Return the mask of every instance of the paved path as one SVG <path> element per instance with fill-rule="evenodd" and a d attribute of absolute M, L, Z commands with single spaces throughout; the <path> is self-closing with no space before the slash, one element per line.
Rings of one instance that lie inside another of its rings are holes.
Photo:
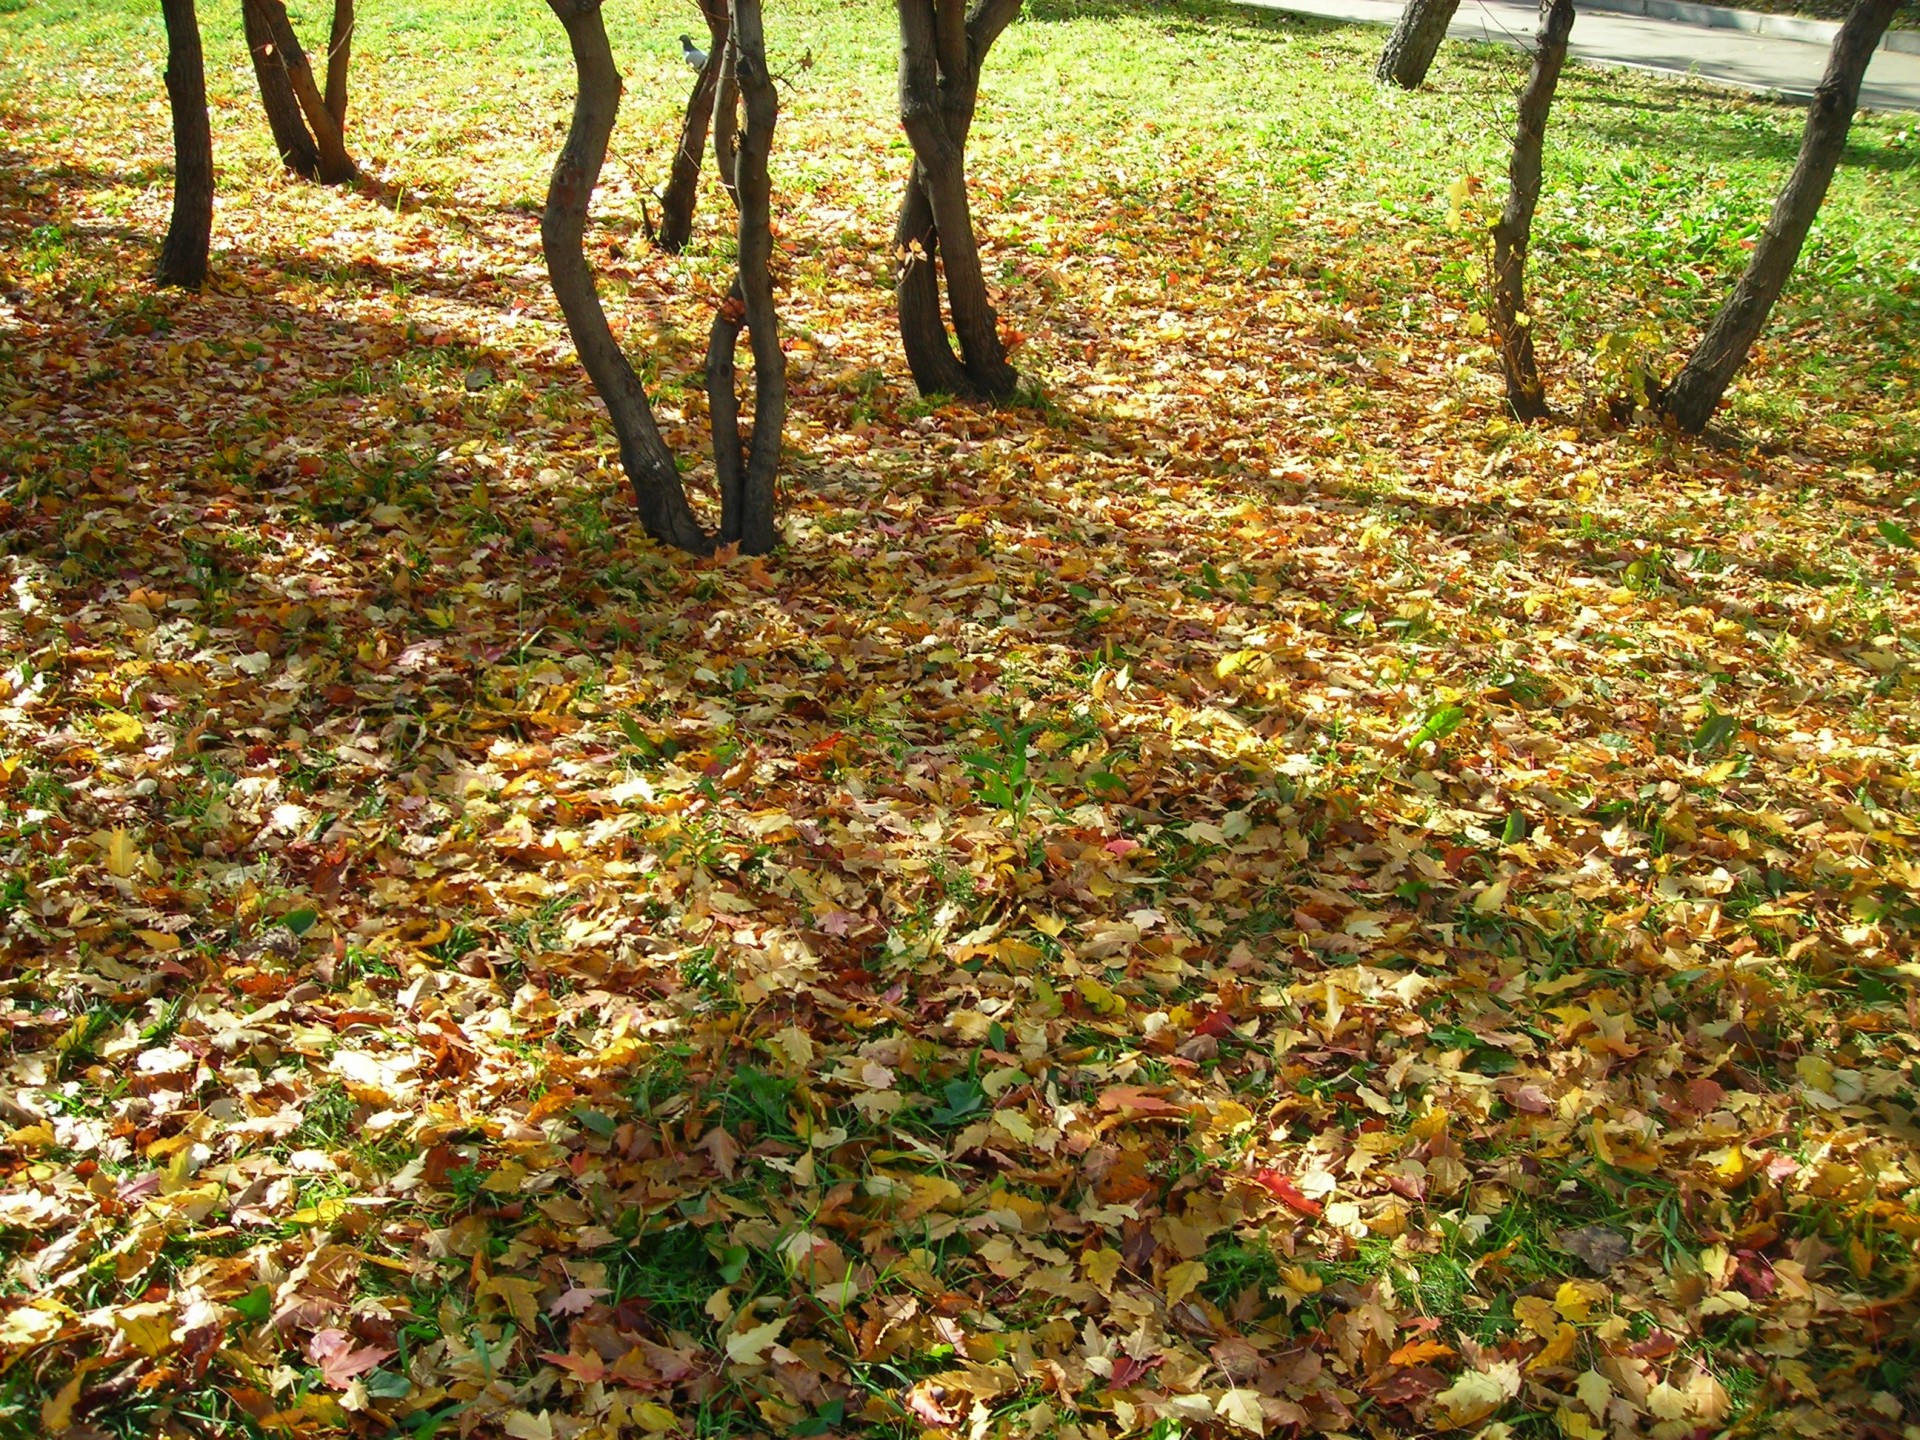
<path fill-rule="evenodd" d="M 1803 100 L 1810 97 L 1824 69 L 1827 47 L 1795 40 L 1582 8 L 1574 27 L 1569 53 L 1586 62 L 1697 77 L 1706 81 Z M 1464 0 L 1448 34 L 1451 38 L 1530 46 L 1538 27 L 1538 7 L 1513 0 Z M 1920 55 L 1881 49 L 1869 67 L 1861 102 L 1864 107 L 1883 110 L 1920 110 Z M 1336 20 L 1392 25 L 1403 7 L 1399 0 L 1241 0 L 1249 5 Z"/>

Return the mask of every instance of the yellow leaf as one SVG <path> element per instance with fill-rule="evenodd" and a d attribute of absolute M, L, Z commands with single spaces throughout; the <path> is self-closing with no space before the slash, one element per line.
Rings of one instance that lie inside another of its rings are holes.
<path fill-rule="evenodd" d="M 1474 900 L 1472 908 L 1476 914 L 1485 915 L 1496 913 L 1505 905 L 1510 883 L 1508 878 L 1503 877 L 1482 891 Z"/>
<path fill-rule="evenodd" d="M 539 1314 L 539 1283 L 521 1277 L 502 1275 L 496 1275 L 489 1278 L 481 1288 L 481 1295 L 491 1294 L 501 1298 L 514 1321 L 521 1329 L 533 1329 Z"/>
<path fill-rule="evenodd" d="M 1435 1395 L 1433 1418 L 1439 1428 L 1462 1428 L 1477 1424 L 1493 1415 L 1513 1394 L 1501 1379 L 1482 1371 L 1468 1371 L 1461 1375 L 1453 1385 Z"/>
<path fill-rule="evenodd" d="M 170 952 L 180 948 L 181 942 L 177 935 L 153 930 L 138 930 L 134 933 L 153 950 L 163 952 Z"/>
<path fill-rule="evenodd" d="M 1616 1158 L 1605 1134 L 1602 1119 L 1596 1114 L 1590 1123 L 1590 1136 L 1593 1153 L 1603 1164 L 1612 1165 L 1616 1164 Z"/>
<path fill-rule="evenodd" d="M 1302 1296 L 1311 1296 L 1320 1292 L 1324 1284 L 1320 1276 L 1300 1266 L 1290 1266 L 1283 1272 L 1282 1279 L 1288 1289 Z"/>
<path fill-rule="evenodd" d="M 1207 1266 L 1199 1260 L 1191 1260 L 1174 1265 L 1168 1269 L 1165 1280 L 1166 1301 L 1169 1307 L 1176 1305 L 1195 1290 L 1208 1276 Z"/>
<path fill-rule="evenodd" d="M 1593 1370 L 1589 1370 L 1580 1376 L 1576 1384 L 1576 1392 L 1581 1402 L 1595 1418 L 1603 1418 L 1614 1389 L 1606 1377 Z"/>
<path fill-rule="evenodd" d="M 679 1423 L 673 1412 L 664 1406 L 652 1401 L 644 1401 L 632 1408 L 631 1417 L 646 1432 L 653 1435 L 665 1435 L 679 1429 Z"/>
<path fill-rule="evenodd" d="M 314 1205 L 297 1210 L 288 1217 L 290 1223 L 297 1225 L 328 1226 L 345 1214 L 348 1208 L 343 1198 L 336 1196 L 321 1197 Z"/>
<path fill-rule="evenodd" d="M 1100 1290 L 1106 1291 L 1112 1286 L 1121 1268 L 1123 1256 L 1109 1245 L 1099 1249 L 1083 1252 L 1080 1263 L 1088 1279 Z"/>
<path fill-rule="evenodd" d="M 108 743 L 123 751 L 129 751 L 138 747 L 144 739 L 144 725 L 137 717 L 114 710 L 106 710 L 95 715 L 93 719 L 94 728 Z"/>
<path fill-rule="evenodd" d="M 1217 1415 L 1231 1427 L 1257 1436 L 1265 1434 L 1266 1419 L 1260 1400 L 1260 1393 L 1254 1389 L 1234 1388 L 1223 1393 L 1215 1406 Z"/>
<path fill-rule="evenodd" d="M 1544 1347 L 1528 1362 L 1527 1369 L 1531 1371 L 1563 1366 L 1571 1359 L 1577 1343 L 1578 1331 L 1571 1325 L 1564 1322 L 1558 1325 L 1555 1333 Z"/>
<path fill-rule="evenodd" d="M 98 1366 L 98 1357 L 89 1357 L 80 1361 L 72 1374 L 57 1393 L 43 1402 L 41 1408 L 41 1427 L 49 1434 L 61 1434 L 71 1428 L 74 1410 L 89 1372 Z"/>
<path fill-rule="evenodd" d="M 734 1364 L 751 1365 L 763 1363 L 766 1351 L 774 1344 L 787 1322 L 787 1318 L 783 1316 L 761 1325 L 752 1327 L 729 1336 L 725 1346 L 728 1357 Z"/>
<path fill-rule="evenodd" d="M 1561 1322 L 1552 1304 L 1538 1296 L 1524 1296 L 1514 1302 L 1513 1308 L 1516 1319 L 1540 1338 L 1549 1340 L 1555 1337 Z"/>
<path fill-rule="evenodd" d="M 1085 1002 L 1098 1014 L 1109 1017 L 1124 1016 L 1127 1012 L 1127 1003 L 1125 999 L 1097 980 L 1090 977 L 1084 977 L 1076 981 L 1075 988 Z"/>
<path fill-rule="evenodd" d="M 1572 1407 L 1563 1405 L 1557 1411 L 1556 1420 L 1563 1434 L 1570 1440 L 1603 1440 L 1607 1432 L 1578 1410 Z"/>
<path fill-rule="evenodd" d="M 1608 1298 L 1610 1291 L 1603 1285 L 1591 1281 L 1567 1280 L 1558 1287 L 1553 1307 L 1565 1320 L 1577 1325 L 1591 1323 L 1593 1319 L 1592 1309 L 1595 1304 Z"/>
<path fill-rule="evenodd" d="M 133 874 L 139 863 L 140 853 L 128 831 L 123 828 L 116 828 L 108 837 L 105 853 L 105 862 L 110 873 L 117 878 L 128 878 Z"/>
<path fill-rule="evenodd" d="M 114 1313 L 113 1324 L 132 1345 L 151 1359 L 172 1348 L 175 1313 L 172 1305 L 163 1301 L 138 1303 L 122 1307 Z"/>

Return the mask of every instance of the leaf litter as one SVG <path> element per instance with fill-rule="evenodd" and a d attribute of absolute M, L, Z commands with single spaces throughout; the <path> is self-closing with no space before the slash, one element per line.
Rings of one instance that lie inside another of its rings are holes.
<path fill-rule="evenodd" d="M 811 208 L 784 215 L 785 289 L 797 412 L 780 556 L 699 564 L 638 543 L 538 266 L 536 215 L 479 201 L 537 181 L 548 138 L 531 114 L 476 163 L 465 202 L 393 207 L 291 185 L 251 152 L 209 296 L 153 297 L 142 277 L 160 191 L 84 184 L 36 113 L 0 186 L 4 290 L 7 577 L 0 735 L 8 1052 L 2 1405 L 46 1433 L 631 1435 L 1460 1433 L 1683 1436 L 1729 1428 L 1893 1435 L 1913 1416 L 1915 908 L 1914 561 L 1890 536 L 1911 481 L 1853 459 L 1842 413 L 1810 410 L 1796 451 L 1679 446 L 1590 426 L 1507 433 L 1466 331 L 1362 360 L 1343 304 L 1285 259 L 1245 273 L 1189 208 L 1092 191 L 1070 215 L 987 196 L 1056 237 L 1003 296 L 1052 401 L 1000 414 L 910 401 L 870 246 L 899 166 L 883 116 L 818 88 L 782 132 L 783 164 L 822 166 Z M 690 422 L 700 268 L 601 238 L 631 336 L 655 324 L 668 429 Z M 1285 391 L 1365 365 L 1385 414 L 1339 425 Z M 90 139 L 110 165 L 164 162 L 163 110 Z M 360 120 L 369 156 L 403 121 L 376 87 Z M 1439 187 L 1422 245 L 1454 248 Z M 636 190 L 616 178 L 602 210 L 632 217 Z M 1356 40 L 1319 63 L 1362 69 Z"/>

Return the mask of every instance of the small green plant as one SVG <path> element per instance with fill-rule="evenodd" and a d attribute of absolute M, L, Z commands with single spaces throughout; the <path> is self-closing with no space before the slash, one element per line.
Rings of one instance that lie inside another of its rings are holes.
<path fill-rule="evenodd" d="M 989 725 L 1000 743 L 998 750 L 977 750 L 964 756 L 963 763 L 976 777 L 984 800 L 1008 816 L 1015 831 L 1023 829 L 1039 788 L 1031 772 L 1029 752 L 1033 739 L 1049 727 L 1039 722 L 1012 729 L 1001 717 L 989 717 Z"/>

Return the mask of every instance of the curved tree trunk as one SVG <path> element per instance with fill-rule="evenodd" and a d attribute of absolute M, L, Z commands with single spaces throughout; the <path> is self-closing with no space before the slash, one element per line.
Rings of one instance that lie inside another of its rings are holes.
<path fill-rule="evenodd" d="M 915 156 L 896 227 L 898 270 L 896 300 L 903 345 L 917 386 L 923 394 L 948 393 L 983 399 L 1005 399 L 1017 389 L 1018 374 L 1008 362 L 985 281 L 971 218 L 965 170 L 965 147 L 976 105 L 981 64 L 992 44 L 1020 10 L 1020 0 L 975 0 L 970 9 L 960 0 L 899 0 L 901 47 L 899 87 L 901 120 Z M 959 355 L 955 357 L 939 312 L 941 278 Z"/>
<path fill-rule="evenodd" d="M 708 367 L 715 461 L 722 499 L 721 539 L 754 553 L 774 544 L 774 491 L 785 412 L 785 371 L 772 299 L 769 158 L 778 102 L 764 54 L 760 0 L 735 0 L 728 49 L 734 57 L 747 113 L 734 176 L 740 197 L 739 272 L 710 332 Z M 600 12 L 600 0 L 547 0 L 569 35 L 578 83 L 571 128 L 553 172 L 541 231 L 551 282 L 584 367 L 609 411 L 644 529 L 657 540 L 696 553 L 710 553 L 716 544 L 693 515 L 672 456 L 658 430 L 646 394 L 609 327 L 583 245 L 591 194 L 602 171 L 622 88 Z M 757 401 L 750 440 L 742 443 L 733 380 L 733 352 L 742 326 L 752 331 Z"/>
<path fill-rule="evenodd" d="M 299 104 L 284 66 L 280 62 L 267 21 L 253 4 L 242 1 L 243 28 L 263 106 L 276 147 L 285 167 L 304 178 L 315 181 L 319 176 L 319 154 L 300 112 Z"/>
<path fill-rule="evenodd" d="M 1541 29 L 1529 80 L 1521 95 L 1510 164 L 1510 187 L 1502 214 L 1493 232 L 1493 328 L 1502 358 L 1508 402 L 1517 418 L 1529 421 L 1544 419 L 1549 414 L 1536 362 L 1532 321 L 1525 304 L 1525 271 L 1533 221 L 1541 188 L 1544 133 L 1557 82 L 1564 64 L 1574 15 L 1574 0 L 1542 0 Z"/>
<path fill-rule="evenodd" d="M 207 277 L 214 194 L 214 177 L 202 47 L 193 0 L 161 0 L 169 45 L 165 81 L 171 111 L 175 161 L 173 205 L 169 228 L 157 262 L 159 283 L 198 290 Z"/>
<path fill-rule="evenodd" d="M 314 78 L 313 70 L 298 40 L 282 0 L 242 0 L 249 14 L 249 32 L 265 36 L 265 45 L 251 44 L 255 54 L 257 71 L 262 58 L 271 68 L 277 68 L 297 102 L 297 117 L 303 119 L 302 135 L 308 138 L 317 159 L 317 177 L 326 184 L 352 184 L 358 180 L 357 169 L 345 146 L 342 119 L 334 115 Z M 263 81 L 263 96 L 284 157 L 289 149 L 279 134 L 286 117 L 275 120 L 275 102 L 267 96 L 267 84 Z M 344 115 L 345 99 L 345 54 L 343 50 L 337 82 L 339 102 Z M 349 37 L 352 25 L 350 4 L 344 29 Z M 328 86 L 336 85 L 330 61 Z M 341 28 L 341 12 L 335 11 L 336 30 Z"/>
<path fill-rule="evenodd" d="M 730 20 L 728 0 L 700 0 L 700 8 L 709 33 L 708 57 L 687 103 L 678 146 L 671 164 L 668 182 L 662 193 L 662 216 L 657 243 L 668 253 L 680 254 L 691 236 L 697 198 L 697 190 L 709 125 L 716 113 L 716 95 L 725 58 Z"/>
<path fill-rule="evenodd" d="M 1810 106 L 1796 164 L 1754 249 L 1746 271 L 1679 374 L 1659 399 L 1660 408 L 1683 432 L 1702 432 L 1766 322 L 1792 271 L 1806 237 L 1824 199 L 1844 147 L 1866 68 L 1901 0 L 1857 0 L 1832 45 L 1828 65 Z"/>
<path fill-rule="evenodd" d="M 1391 33 L 1376 67 L 1375 76 L 1380 83 L 1391 83 L 1407 90 L 1416 90 L 1422 85 L 1458 7 L 1459 0 L 1409 0 Z"/>

